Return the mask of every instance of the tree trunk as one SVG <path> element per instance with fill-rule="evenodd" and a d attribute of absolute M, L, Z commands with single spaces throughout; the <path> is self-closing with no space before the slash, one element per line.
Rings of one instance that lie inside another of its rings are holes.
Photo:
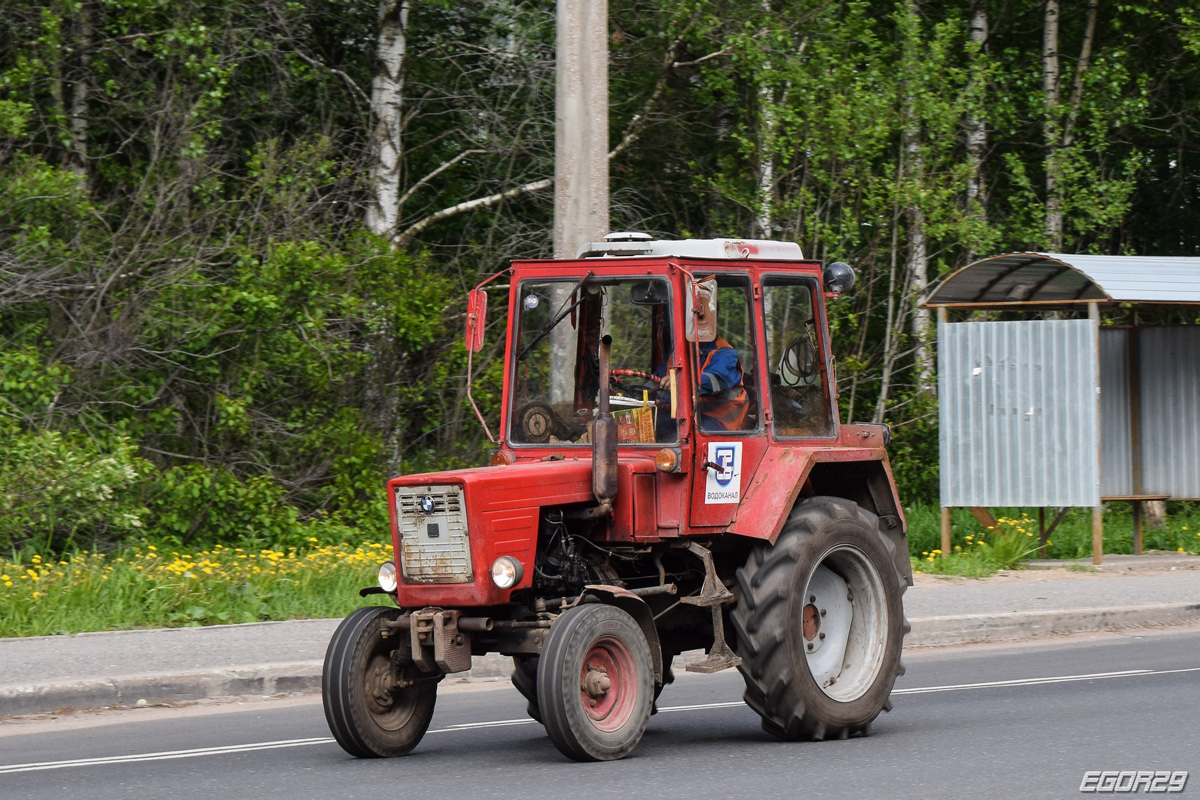
<path fill-rule="evenodd" d="M 894 205 L 889 269 L 889 281 L 887 298 L 886 323 L 884 334 L 880 390 L 872 422 L 877 424 L 883 421 L 889 397 L 893 369 L 897 354 L 899 337 L 896 330 L 897 302 L 897 278 L 899 243 L 900 208 L 898 202 Z M 904 150 L 902 149 L 897 167 L 896 186 L 897 194 L 901 190 L 904 178 Z"/>
<path fill-rule="evenodd" d="M 909 252 L 907 268 L 914 311 L 911 330 L 914 342 L 914 357 L 917 374 L 918 392 L 925 393 L 933 392 L 933 353 L 931 345 L 931 318 L 929 309 L 921 306 L 928 284 L 928 261 L 924 211 L 919 201 L 914 201 L 907 208 Z M 914 124 L 906 133 L 906 149 L 915 179 L 919 182 L 923 176 L 923 157 L 920 151 L 920 135 Z"/>
<path fill-rule="evenodd" d="M 75 22 L 74 46 L 76 53 L 68 112 L 69 134 L 69 147 L 66 166 L 79 177 L 81 182 L 86 183 L 88 175 L 87 165 L 89 130 L 88 99 L 92 40 L 93 34 L 90 4 L 81 3 Z"/>
<path fill-rule="evenodd" d="M 1150 526 L 1159 529 L 1163 528 L 1167 514 L 1165 501 L 1157 500 L 1145 501 L 1145 508 L 1147 515 L 1147 521 Z"/>
<path fill-rule="evenodd" d="M 756 221 L 759 236 L 765 239 L 772 239 L 772 223 L 774 200 L 773 189 L 774 185 L 774 133 L 776 122 L 771 87 L 763 86 L 759 91 L 762 130 L 759 140 L 759 164 L 757 190 L 758 211 Z"/>
<path fill-rule="evenodd" d="M 983 116 L 983 104 L 978 102 L 970 109 L 966 124 L 966 145 L 969 170 L 966 189 L 967 214 L 980 222 L 986 222 L 986 203 L 983 194 L 982 164 L 987 145 L 987 133 L 986 122 Z M 979 63 L 985 48 L 988 36 L 988 15 L 984 0 L 975 0 L 970 8 L 969 39 L 978 48 L 973 57 L 976 63 L 972 70 L 972 95 L 977 99 L 982 97 L 985 91 Z M 967 261 L 974 261 L 975 254 L 972 247 L 967 254 Z"/>
<path fill-rule="evenodd" d="M 402 106 L 409 0 L 381 0 L 378 13 L 379 23 L 377 42 L 375 73 L 372 85 L 370 145 L 371 153 L 371 193 L 365 220 L 368 229 L 378 235 L 391 238 L 396 234 L 400 210 Z"/>
<path fill-rule="evenodd" d="M 920 189 L 924 181 L 924 157 L 921 149 L 922 139 L 922 124 L 916 98 L 916 87 L 912 85 L 913 66 L 920 60 L 919 40 L 913 30 L 905 44 L 905 60 L 909 66 L 908 84 L 904 88 L 902 116 L 905 125 L 902 133 L 909 187 L 907 212 L 909 251 L 907 265 L 907 272 L 914 312 L 911 323 L 918 391 L 925 394 L 933 391 L 933 354 L 931 344 L 931 318 L 929 310 L 921 306 L 928 283 L 928 265 L 926 224 Z M 919 24 L 915 3 L 909 2 L 906 6 L 906 12 L 914 24 Z"/>
<path fill-rule="evenodd" d="M 1088 9 L 1088 16 L 1080 55 L 1072 84 L 1072 89 L 1068 102 L 1067 118 L 1063 126 L 1062 141 L 1064 146 L 1069 146 L 1073 141 L 1074 127 L 1081 107 L 1084 76 L 1088 68 L 1095 35 L 1098 13 L 1098 0 L 1089 0 Z"/>
<path fill-rule="evenodd" d="M 1058 49 L 1060 8 L 1058 0 L 1046 0 L 1044 17 L 1043 56 L 1043 86 L 1045 102 L 1044 139 L 1046 146 L 1045 170 L 1046 192 L 1046 211 L 1045 230 L 1048 247 L 1053 251 L 1061 252 L 1063 245 L 1063 223 L 1058 151 L 1061 142 L 1059 85 L 1060 69 Z"/>

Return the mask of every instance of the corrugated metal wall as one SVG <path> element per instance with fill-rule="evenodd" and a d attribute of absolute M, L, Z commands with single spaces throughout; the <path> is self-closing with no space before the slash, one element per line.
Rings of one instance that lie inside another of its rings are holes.
<path fill-rule="evenodd" d="M 1139 330 L 1140 446 L 1142 457 L 1142 492 L 1146 494 L 1166 494 L 1176 498 L 1200 499 L 1200 326 L 1144 328 Z"/>
<path fill-rule="evenodd" d="M 1134 494 L 1132 459 L 1130 388 L 1128 350 L 1130 331 L 1126 329 L 1101 328 L 1100 335 L 1101 392 L 1101 493 L 1105 496 L 1120 496 Z"/>
<path fill-rule="evenodd" d="M 941 474 L 941 505 L 946 506 L 1098 506 L 1100 493 L 1097 335 L 1094 323 L 1088 320 L 946 323 L 938 325 Z"/>
<path fill-rule="evenodd" d="M 1102 329 L 1100 340 L 1102 399 L 1101 406 L 1102 496 L 1121 496 L 1137 494 L 1164 495 L 1182 499 L 1200 499 L 1200 327 L 1144 327 L 1135 332 L 1128 329 Z M 1138 340 L 1138 376 L 1140 408 L 1138 437 L 1142 461 L 1140 487 L 1134 484 L 1129 340 L 1134 335 Z"/>

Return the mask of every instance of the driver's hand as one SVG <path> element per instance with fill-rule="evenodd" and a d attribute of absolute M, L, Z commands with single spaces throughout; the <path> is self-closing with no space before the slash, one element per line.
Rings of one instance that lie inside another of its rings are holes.
<path fill-rule="evenodd" d="M 657 382 L 660 388 L 669 388 L 670 382 L 669 373 L 662 376 L 651 376 L 654 381 Z"/>

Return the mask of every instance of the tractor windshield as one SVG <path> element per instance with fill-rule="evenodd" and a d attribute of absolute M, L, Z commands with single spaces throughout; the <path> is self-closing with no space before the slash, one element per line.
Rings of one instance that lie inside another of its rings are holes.
<path fill-rule="evenodd" d="M 605 280 L 592 278 L 585 280 L 533 280 L 520 283 L 512 392 L 512 410 L 509 441 L 518 444 L 589 444 L 590 423 L 595 416 L 599 389 L 599 346 L 602 336 L 612 336 L 610 402 L 618 424 L 619 441 L 630 445 L 674 441 L 677 436 L 669 418 L 670 396 L 655 379 L 664 376 L 664 364 L 672 350 L 670 302 L 670 285 L 665 279 L 633 279 Z"/>

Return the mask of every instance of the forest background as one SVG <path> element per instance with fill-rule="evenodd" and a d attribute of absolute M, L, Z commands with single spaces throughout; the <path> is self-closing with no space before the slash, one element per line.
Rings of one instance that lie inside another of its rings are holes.
<path fill-rule="evenodd" d="M 0 50 L 0 546 L 11 553 L 103 549 L 141 540 L 198 548 L 226 541 L 277 546 L 374 538 L 387 525 L 383 484 L 389 475 L 481 463 L 487 442 L 465 402 L 464 292 L 513 258 L 550 256 L 554 135 L 554 3 L 549 0 L 255 0 L 5 0 Z M 1190 0 L 977 0 L 971 3 L 864 0 L 609 0 L 612 227 L 670 237 L 758 237 L 798 241 L 810 258 L 849 261 L 860 273 L 856 290 L 831 308 L 844 420 L 887 419 L 897 432 L 892 456 L 906 505 L 937 502 L 937 437 L 930 319 L 917 305 L 930 283 L 981 255 L 1012 250 L 1167 255 L 1200 255 L 1200 12 Z M 494 330 L 475 372 L 475 395 L 491 420 L 497 415 L 501 338 Z"/>

